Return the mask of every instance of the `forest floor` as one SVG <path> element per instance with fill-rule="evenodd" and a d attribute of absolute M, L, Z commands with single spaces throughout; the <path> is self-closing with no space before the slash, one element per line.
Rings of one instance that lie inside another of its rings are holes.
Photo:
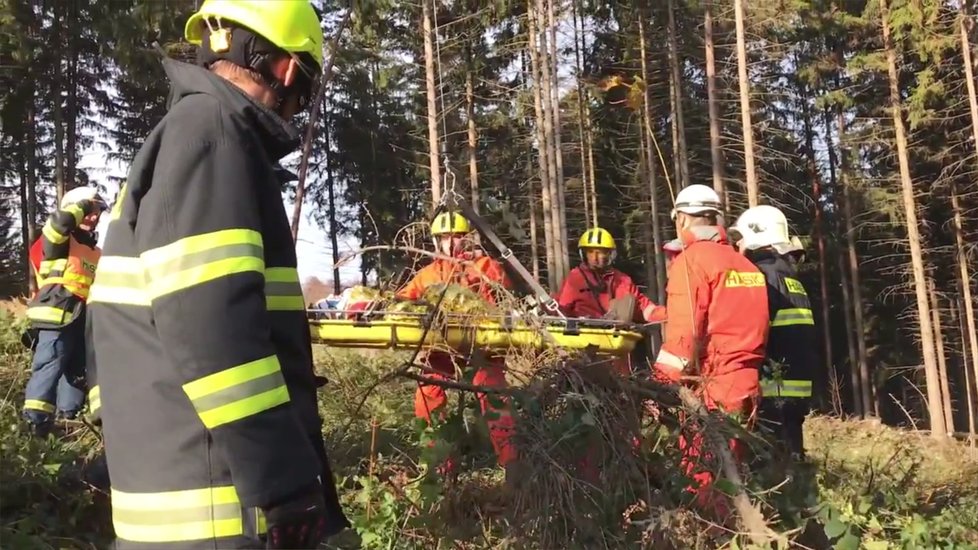
<path fill-rule="evenodd" d="M 316 369 L 331 380 L 320 396 L 324 430 L 345 506 L 354 528 L 329 541 L 327 548 L 652 548 L 751 548 L 748 537 L 713 526 L 694 512 L 682 490 L 686 478 L 677 473 L 644 484 L 649 497 L 598 494 L 597 509 L 578 503 L 527 515 L 527 494 L 509 492 L 477 420 L 454 436 L 422 426 L 412 417 L 415 382 L 397 378 L 376 384 L 404 360 L 397 353 L 339 351 L 316 347 Z M 813 415 L 805 425 L 809 463 L 780 470 L 776 475 L 758 475 L 750 484 L 751 497 L 780 538 L 773 546 L 856 548 L 978 548 L 978 452 L 958 442 L 938 443 L 923 434 L 875 424 Z M 0 304 L 0 483 L 0 548 L 105 548 L 112 537 L 108 497 L 89 483 L 101 445 L 95 431 L 83 422 L 59 425 L 59 436 L 42 441 L 28 437 L 19 419 L 23 388 L 29 374 L 29 355 L 18 340 L 23 321 L 15 306 Z M 432 458 L 419 449 L 439 449 L 446 446 L 465 449 L 458 479 L 447 483 L 425 472 Z M 650 452 L 649 471 L 670 473 L 672 439 L 666 437 Z M 618 475 L 611 466 L 601 480 L 609 480 Z M 569 489 L 553 486 L 555 494 Z"/>

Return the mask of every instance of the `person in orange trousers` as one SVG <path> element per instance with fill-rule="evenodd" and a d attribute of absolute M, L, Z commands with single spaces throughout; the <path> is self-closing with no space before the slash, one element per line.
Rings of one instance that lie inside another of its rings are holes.
<path fill-rule="evenodd" d="M 769 320 L 767 291 L 764 276 L 752 263 L 733 249 L 726 241 L 726 234 L 718 219 L 722 212 L 719 197 L 711 188 L 701 185 L 690 185 L 678 194 L 672 215 L 684 250 L 672 260 L 668 273 L 666 322 L 663 343 L 654 365 L 654 376 L 661 381 L 687 384 L 697 392 L 708 409 L 720 411 L 750 423 L 755 415 L 760 396 L 759 369 L 764 360 Z M 680 438 L 684 469 L 694 482 L 689 488 L 701 508 L 712 511 L 723 521 L 729 513 L 728 499 L 713 489 L 713 473 L 702 466 L 704 435 L 699 427 L 688 427 Z M 731 450 L 739 461 L 743 460 L 742 442 L 732 441 Z M 693 383 L 683 377 L 698 377 Z"/>
<path fill-rule="evenodd" d="M 445 212 L 437 216 L 430 227 L 437 251 L 460 261 L 438 258 L 420 270 L 397 294 L 398 299 L 419 300 L 430 286 L 441 284 L 454 284 L 468 288 L 490 303 L 496 303 L 496 289 L 511 287 L 510 282 L 501 264 L 482 253 L 469 250 L 466 237 L 471 231 L 469 220 L 456 212 Z M 477 396 L 488 424 L 490 436 L 499 464 L 509 470 L 519 455 L 511 441 L 514 422 L 507 404 L 502 407 L 493 406 L 500 401 L 480 392 Z M 448 400 L 445 388 L 430 384 L 420 384 L 415 396 L 415 415 L 430 422 L 432 414 L 441 413 Z M 427 367 L 436 372 L 425 372 L 425 376 L 436 379 L 455 379 L 456 373 L 466 367 L 465 361 L 453 354 L 440 351 L 429 351 L 426 356 Z M 494 388 L 507 387 L 503 357 L 489 356 L 485 364 L 479 366 L 472 381 L 473 385 Z M 454 463 L 450 461 L 443 468 L 451 472 Z"/>

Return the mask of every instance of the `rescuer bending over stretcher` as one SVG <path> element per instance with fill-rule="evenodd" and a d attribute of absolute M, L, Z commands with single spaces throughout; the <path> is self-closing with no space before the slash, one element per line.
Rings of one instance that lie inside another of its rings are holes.
<path fill-rule="evenodd" d="M 434 242 L 438 253 L 460 261 L 438 258 L 423 268 L 396 294 L 399 299 L 419 300 L 427 288 L 440 284 L 453 284 L 468 288 L 490 303 L 495 303 L 494 287 L 509 288 L 510 283 L 503 268 L 496 260 L 472 251 L 466 245 L 466 236 L 471 230 L 468 220 L 456 212 L 445 212 L 436 217 L 431 227 Z M 513 428 L 513 419 L 508 409 L 493 407 L 487 394 L 479 393 L 478 397 L 483 413 L 486 417 L 491 440 L 500 464 L 507 469 L 507 478 L 511 477 L 510 469 L 517 457 L 516 451 L 510 440 Z M 445 388 L 429 384 L 420 384 L 415 396 L 415 415 L 430 421 L 431 415 L 440 410 L 448 403 Z M 450 353 L 429 350 L 425 359 L 427 367 L 441 374 L 425 373 L 427 377 L 448 379 L 454 377 L 457 370 L 465 367 L 464 363 Z M 506 387 L 503 358 L 489 356 L 486 365 L 480 366 L 472 381 L 475 386 Z M 450 462 L 445 469 L 453 468 Z"/>

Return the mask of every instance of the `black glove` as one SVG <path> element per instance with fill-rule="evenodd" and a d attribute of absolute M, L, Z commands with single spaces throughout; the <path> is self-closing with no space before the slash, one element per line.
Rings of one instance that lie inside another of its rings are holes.
<path fill-rule="evenodd" d="M 265 510 L 267 528 L 266 549 L 316 549 L 327 535 L 327 519 L 322 489 L 318 483 L 279 505 L 273 506 Z"/>

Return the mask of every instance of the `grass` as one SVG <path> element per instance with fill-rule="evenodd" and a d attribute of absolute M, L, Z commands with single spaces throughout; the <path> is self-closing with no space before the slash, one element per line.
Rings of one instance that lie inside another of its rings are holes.
<path fill-rule="evenodd" d="M 384 378 L 401 364 L 403 356 L 394 353 L 333 350 L 315 348 L 316 369 L 331 380 L 319 397 L 324 429 L 344 503 L 355 528 L 328 543 L 329 548 L 449 548 L 472 549 L 541 547 L 533 529 L 512 516 L 514 496 L 504 485 L 471 400 L 438 428 L 423 427 L 413 418 L 414 381 Z M 836 548 L 978 548 L 978 460 L 966 446 L 952 442 L 939 445 L 924 435 L 873 424 L 813 416 L 806 424 L 811 483 L 767 483 L 781 472 L 761 472 L 754 481 L 755 500 L 768 503 L 763 508 L 773 527 L 785 534 L 784 539 L 796 538 L 804 524 L 791 516 L 815 511 Z M 63 438 L 40 441 L 29 438 L 18 420 L 30 358 L 18 341 L 23 315 L 0 309 L 0 548 L 104 548 L 112 538 L 107 497 L 84 482 L 86 468 L 98 450 L 98 437 L 82 424 L 65 424 Z M 690 510 L 653 496 L 628 506 L 627 514 L 610 513 L 585 520 L 606 523 L 593 539 L 570 542 L 568 547 L 627 547 L 677 547 L 745 547 L 741 539 L 707 536 L 700 520 Z M 458 481 L 445 485 L 434 475 L 425 475 L 427 465 L 438 463 L 451 445 L 465 452 Z M 668 493 L 668 482 L 655 490 Z M 617 530 L 622 536 L 606 537 Z"/>

